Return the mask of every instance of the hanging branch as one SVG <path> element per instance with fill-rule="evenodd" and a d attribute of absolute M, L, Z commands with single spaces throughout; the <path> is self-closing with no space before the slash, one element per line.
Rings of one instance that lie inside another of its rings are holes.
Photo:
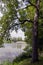
<path fill-rule="evenodd" d="M 17 19 L 21 22 L 17 23 L 16 23 L 9 27 L 10 30 L 12 27 L 16 27 L 15 26 L 24 24 L 25 22 L 29 22 L 33 23 L 33 21 L 29 19 L 27 20 L 23 20 Z"/>

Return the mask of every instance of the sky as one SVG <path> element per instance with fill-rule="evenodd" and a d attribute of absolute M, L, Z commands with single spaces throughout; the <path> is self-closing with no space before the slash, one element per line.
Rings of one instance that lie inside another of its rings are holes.
<path fill-rule="evenodd" d="M 12 33 L 10 33 L 12 38 L 15 37 L 17 38 L 20 37 L 24 40 L 25 36 L 24 37 L 24 33 L 20 28 L 16 34 L 15 30 L 12 31 Z M 0 11 L 0 19 L 3 15 Z M 20 2 L 22 0 L 17 0 Z M 24 3 L 23 5 L 25 5 Z"/>
<path fill-rule="evenodd" d="M 15 29 L 11 34 L 12 39 L 14 37 L 19 38 L 17 37 L 22 37 L 23 41 L 25 37 L 24 34 L 24 33 L 20 28 L 16 34 Z M 18 0 L 20 2 L 23 0 Z M 25 6 L 24 2 L 23 5 Z M 22 6 L 22 8 L 23 8 L 23 7 Z"/>
<path fill-rule="evenodd" d="M 15 30 L 14 30 L 10 33 L 12 38 L 15 37 L 17 38 L 20 37 L 24 40 L 25 36 L 24 37 L 24 33 L 20 28 L 16 34 Z M 0 19 L 3 15 L 0 11 Z"/>
<path fill-rule="evenodd" d="M 25 37 L 24 34 L 24 33 L 20 28 L 17 33 L 16 31 L 15 33 L 15 30 L 12 31 L 12 33 L 10 33 L 12 38 L 14 37 L 18 38 L 19 37 L 21 37 L 23 41 Z"/>
<path fill-rule="evenodd" d="M 22 0 L 17 0 L 20 2 Z"/>
<path fill-rule="evenodd" d="M 0 11 L 0 19 L 3 15 Z"/>

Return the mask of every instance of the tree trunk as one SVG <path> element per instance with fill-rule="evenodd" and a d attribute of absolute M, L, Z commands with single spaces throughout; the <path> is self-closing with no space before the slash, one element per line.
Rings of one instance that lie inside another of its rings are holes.
<path fill-rule="evenodd" d="M 39 12 L 39 4 L 40 0 L 36 0 L 36 9 L 34 18 L 33 25 L 33 42 L 32 46 L 33 44 L 32 48 L 33 52 L 32 50 L 32 62 L 34 62 L 38 61 L 38 24 Z"/>

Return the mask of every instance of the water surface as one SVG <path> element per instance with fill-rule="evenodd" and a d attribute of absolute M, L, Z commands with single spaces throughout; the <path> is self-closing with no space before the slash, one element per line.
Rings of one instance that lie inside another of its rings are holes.
<path fill-rule="evenodd" d="M 14 43 L 12 44 L 4 44 L 4 47 L 0 48 L 0 63 L 1 63 L 7 60 L 12 61 L 14 60 L 12 59 L 14 59 L 19 55 L 23 53 L 21 52 L 24 52 L 23 48 L 27 45 L 25 44 L 19 44 L 21 43 L 17 44 L 19 43 L 15 44 Z"/>

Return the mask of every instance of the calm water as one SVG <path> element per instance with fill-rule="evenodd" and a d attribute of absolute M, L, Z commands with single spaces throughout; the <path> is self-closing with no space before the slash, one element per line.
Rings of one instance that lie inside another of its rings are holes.
<path fill-rule="evenodd" d="M 4 44 L 4 47 L 0 48 L 0 63 L 2 63 L 2 62 L 7 60 L 12 61 L 13 61 L 13 59 L 17 57 L 19 55 L 23 53 L 21 52 L 24 52 L 23 48 L 27 45 L 25 44 Z"/>

